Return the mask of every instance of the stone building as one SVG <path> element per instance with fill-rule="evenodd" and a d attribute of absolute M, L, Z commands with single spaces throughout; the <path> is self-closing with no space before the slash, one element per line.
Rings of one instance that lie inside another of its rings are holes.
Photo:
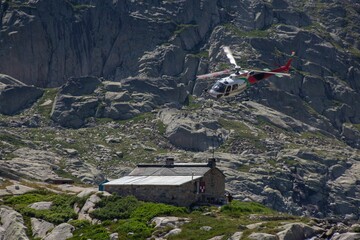
<path fill-rule="evenodd" d="M 225 191 L 225 176 L 216 166 L 214 159 L 209 160 L 208 163 L 174 163 L 174 158 L 168 158 L 165 164 L 140 164 L 127 176 L 103 184 L 104 190 L 113 193 L 115 192 L 121 196 L 133 195 L 140 200 L 146 201 L 159 202 L 181 206 L 189 206 L 193 204 L 198 204 L 219 203 L 223 202 Z"/>

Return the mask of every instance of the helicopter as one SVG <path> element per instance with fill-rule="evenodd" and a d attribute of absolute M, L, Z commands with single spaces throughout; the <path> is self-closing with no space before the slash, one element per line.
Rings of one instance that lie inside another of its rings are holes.
<path fill-rule="evenodd" d="M 289 71 L 292 59 L 296 52 L 292 52 L 291 57 L 286 64 L 278 68 L 270 70 L 265 69 L 264 71 L 260 70 L 247 69 L 243 69 L 237 64 L 235 59 L 229 47 L 225 46 L 223 49 L 226 55 L 230 62 L 235 67 L 232 69 L 227 69 L 222 71 L 205 74 L 197 76 L 197 79 L 204 80 L 210 79 L 221 76 L 226 74 L 230 75 L 217 80 L 210 90 L 205 90 L 209 95 L 213 97 L 218 99 L 223 98 L 234 96 L 241 93 L 250 86 L 256 83 L 261 80 L 268 78 L 274 75 L 279 77 L 286 76 L 290 76 Z"/>

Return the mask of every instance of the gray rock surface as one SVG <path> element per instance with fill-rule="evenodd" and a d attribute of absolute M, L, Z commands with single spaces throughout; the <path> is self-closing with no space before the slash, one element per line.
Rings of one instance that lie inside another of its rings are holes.
<path fill-rule="evenodd" d="M 320 233 L 322 229 L 308 226 L 308 225 L 301 223 L 291 223 L 284 226 L 282 227 L 286 229 L 278 233 L 277 234 L 278 239 L 283 240 L 294 240 L 307 239 L 313 237 L 318 233 Z"/>
<path fill-rule="evenodd" d="M 67 223 L 63 223 L 61 224 L 56 226 L 49 234 L 45 236 L 44 240 L 65 240 L 72 237 L 73 236 L 72 232 L 76 229 L 73 226 Z"/>
<path fill-rule="evenodd" d="M 277 236 L 271 234 L 261 233 L 253 233 L 248 236 L 249 239 L 260 240 L 276 240 L 278 239 Z"/>
<path fill-rule="evenodd" d="M 151 224 L 152 222 L 155 226 L 155 228 L 164 228 L 168 227 L 175 228 L 181 227 L 183 224 L 188 223 L 189 223 L 190 219 L 186 218 L 182 218 L 169 216 L 167 217 L 156 217 L 151 220 Z"/>
<path fill-rule="evenodd" d="M 24 221 L 22 215 L 11 208 L 5 206 L 1 206 L 0 211 L 0 218 L 1 222 L 0 227 L 0 239 L 13 240 L 26 240 L 30 239 L 26 236 L 26 226 L 24 225 Z"/>
<path fill-rule="evenodd" d="M 220 126 L 218 122 L 211 120 L 205 116 L 198 115 L 189 113 L 182 113 L 178 111 L 170 109 L 160 111 L 159 116 L 162 122 L 167 125 L 166 132 L 166 136 L 172 144 L 179 148 L 196 151 L 204 151 L 214 147 L 218 147 L 224 140 L 227 136 L 227 131 Z"/>
<path fill-rule="evenodd" d="M 41 89 L 33 86 L 17 85 L 0 85 L 0 114 L 11 115 L 18 113 L 28 107 L 33 103 L 40 97 L 41 97 L 44 91 Z"/>
<path fill-rule="evenodd" d="M 48 233 L 54 228 L 54 224 L 48 222 L 40 219 L 35 218 L 31 218 L 31 226 L 34 239 L 35 238 L 41 238 L 41 239 L 45 238 Z"/>
<path fill-rule="evenodd" d="M 353 240 L 360 239 L 360 233 L 343 233 L 341 234 L 334 234 L 331 239 L 332 240 Z"/>
<path fill-rule="evenodd" d="M 30 208 L 37 210 L 47 210 L 51 208 L 52 204 L 52 202 L 35 202 L 37 203 L 33 203 L 28 206 Z"/>
<path fill-rule="evenodd" d="M 78 214 L 78 219 L 81 220 L 89 220 L 91 223 L 92 219 L 89 214 L 96 209 L 95 208 L 96 203 L 100 201 L 102 199 L 96 194 L 92 194 L 86 201 L 84 205 L 81 209 Z"/>

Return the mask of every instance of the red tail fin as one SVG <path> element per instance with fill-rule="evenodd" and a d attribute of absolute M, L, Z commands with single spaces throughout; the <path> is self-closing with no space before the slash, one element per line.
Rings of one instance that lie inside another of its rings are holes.
<path fill-rule="evenodd" d="M 290 67 L 291 63 L 293 59 L 291 58 L 290 58 L 286 64 L 285 67 L 286 70 L 288 71 Z M 291 55 L 291 57 L 293 57 L 295 54 L 294 50 Z"/>

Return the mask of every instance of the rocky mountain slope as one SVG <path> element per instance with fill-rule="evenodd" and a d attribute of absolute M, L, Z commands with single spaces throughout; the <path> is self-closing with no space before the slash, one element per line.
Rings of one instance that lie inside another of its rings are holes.
<path fill-rule="evenodd" d="M 101 182 L 105 177 L 115 178 L 127 174 L 137 162 L 161 161 L 164 156 L 173 155 L 177 161 L 202 161 L 214 155 L 227 177 L 226 188 L 239 200 L 260 202 L 276 210 L 293 214 L 323 218 L 338 218 L 356 222 L 359 218 L 360 118 L 360 50 L 359 35 L 360 5 L 355 1 L 330 1 L 312 0 L 297 2 L 281 0 L 263 1 L 258 0 L 236 1 L 219 0 L 133 1 L 51 1 L 41 0 L 19 1 L 1 1 L 0 50 L 0 171 L 4 187 L 7 179 L 41 181 L 53 176 L 72 177 L 79 183 L 94 184 Z M 230 46 L 240 66 L 262 68 L 285 63 L 292 50 L 296 52 L 290 79 L 273 77 L 252 87 L 242 95 L 227 101 L 215 101 L 204 96 L 203 91 L 210 83 L 197 80 L 195 75 L 229 67 L 222 46 Z"/>

